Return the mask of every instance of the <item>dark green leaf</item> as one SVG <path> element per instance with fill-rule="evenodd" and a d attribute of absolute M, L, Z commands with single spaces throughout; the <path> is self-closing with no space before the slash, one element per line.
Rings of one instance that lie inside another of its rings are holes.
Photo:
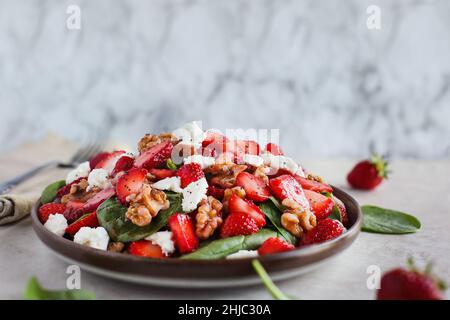
<path fill-rule="evenodd" d="M 57 192 L 60 188 L 66 185 L 65 180 L 61 180 L 59 181 L 54 182 L 46 187 L 43 191 L 41 195 L 41 203 L 43 204 L 51 202 L 56 198 Z"/>
<path fill-rule="evenodd" d="M 168 218 L 173 214 L 181 211 L 181 203 L 182 197 L 180 194 L 172 193 L 166 193 L 170 204 L 169 208 L 158 213 L 158 214 L 149 225 L 142 227 L 137 226 L 127 219 L 126 219 L 125 214 L 127 210 L 115 197 L 103 202 L 101 206 L 97 209 L 97 215 L 100 225 L 105 228 L 110 236 L 114 241 L 127 242 L 140 240 L 158 231 L 167 225 Z"/>
<path fill-rule="evenodd" d="M 92 300 L 96 298 L 95 294 L 89 291 L 80 289 L 66 290 L 48 290 L 42 287 L 38 281 L 34 276 L 28 282 L 26 289 L 24 293 L 24 298 L 28 300 Z"/>
<path fill-rule="evenodd" d="M 281 212 L 280 210 L 273 201 L 271 198 L 270 201 L 267 201 L 258 205 L 261 210 L 266 216 L 278 231 L 281 235 L 287 242 L 295 245 L 297 241 L 296 237 L 289 233 L 281 224 Z"/>
<path fill-rule="evenodd" d="M 181 259 L 204 259 L 206 260 L 221 259 L 240 250 L 255 250 L 266 240 L 271 237 L 281 237 L 276 231 L 268 229 L 262 229 L 257 233 L 246 236 L 236 236 L 212 241 L 208 244 L 200 248 L 195 252 L 182 256 Z"/>
<path fill-rule="evenodd" d="M 387 234 L 398 234 L 413 233 L 417 231 L 421 228 L 421 223 L 417 218 L 411 215 L 401 212 L 369 205 L 362 206 L 363 218 L 363 224 L 362 229 L 363 231 Z"/>
<path fill-rule="evenodd" d="M 337 205 L 335 203 L 333 209 L 333 210 L 328 218 L 342 222 L 342 216 L 340 211 Z"/>

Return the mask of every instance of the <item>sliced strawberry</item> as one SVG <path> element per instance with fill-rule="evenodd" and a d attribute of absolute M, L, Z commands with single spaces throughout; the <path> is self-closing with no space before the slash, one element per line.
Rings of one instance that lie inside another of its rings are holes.
<path fill-rule="evenodd" d="M 304 190 L 309 190 L 321 193 L 324 192 L 332 193 L 333 191 L 332 187 L 330 185 L 312 180 L 307 179 L 302 177 L 298 175 L 294 175 L 295 178 L 300 184 Z"/>
<path fill-rule="evenodd" d="M 156 258 L 158 259 L 165 258 L 165 256 L 160 246 L 152 243 L 151 241 L 145 240 L 139 240 L 141 241 L 137 241 L 131 242 L 128 248 L 128 253 L 138 256 L 149 258 Z"/>
<path fill-rule="evenodd" d="M 205 177 L 204 173 L 201 167 L 198 163 L 190 163 L 182 166 L 177 170 L 177 176 L 179 176 L 181 181 L 181 187 L 184 188 L 189 185 L 189 184 Z"/>
<path fill-rule="evenodd" d="M 101 152 L 92 157 L 89 161 L 90 167 L 91 170 L 95 168 L 99 162 L 103 160 L 111 154 L 108 152 Z"/>
<path fill-rule="evenodd" d="M 91 198 L 83 205 L 82 210 L 85 213 L 91 212 L 96 210 L 103 202 L 115 195 L 115 191 L 114 188 L 107 188 L 109 189 L 104 189 L 99 192 L 96 194 Z"/>
<path fill-rule="evenodd" d="M 95 167 L 95 169 L 103 169 L 109 172 L 112 172 L 116 164 L 116 163 L 119 159 L 125 152 L 126 151 L 121 150 L 119 151 L 115 151 L 110 153 L 100 161 L 99 161 Z"/>
<path fill-rule="evenodd" d="M 149 173 L 156 177 L 158 179 L 163 179 L 175 176 L 176 174 L 176 170 L 164 169 L 159 169 L 151 168 L 153 169 L 149 169 Z"/>
<path fill-rule="evenodd" d="M 71 235 L 75 235 L 82 227 L 98 227 L 99 225 L 96 212 L 95 211 L 93 212 L 85 215 L 69 225 L 66 229 L 66 233 Z"/>
<path fill-rule="evenodd" d="M 199 241 L 195 233 L 194 226 L 191 219 L 189 215 L 178 213 L 169 217 L 168 224 L 173 234 L 173 238 L 176 246 L 178 250 L 181 254 L 189 253 L 197 249 Z"/>
<path fill-rule="evenodd" d="M 141 189 L 147 174 L 147 170 L 140 168 L 134 168 L 122 174 L 119 178 L 116 185 L 116 193 L 118 198 L 120 202 L 124 204 L 127 202 L 126 199 L 130 194 L 137 194 Z"/>
<path fill-rule="evenodd" d="M 333 201 L 340 213 L 341 219 L 342 224 L 346 227 L 348 227 L 348 222 L 349 224 L 346 208 L 343 202 L 339 199 L 334 196 L 332 198 Z"/>
<path fill-rule="evenodd" d="M 66 203 L 66 209 L 64 212 L 64 216 L 68 222 L 69 223 L 71 223 L 75 221 L 81 217 L 84 213 L 82 209 L 85 204 L 84 202 L 76 200 L 71 200 Z"/>
<path fill-rule="evenodd" d="M 80 177 L 72 182 L 60 188 L 57 192 L 57 197 L 61 198 L 63 196 L 69 193 L 72 185 L 79 183 L 82 179 L 86 179 L 86 177 Z"/>
<path fill-rule="evenodd" d="M 243 154 L 259 155 L 260 153 L 260 148 L 259 144 L 255 141 L 249 140 L 237 140 L 236 143 L 239 148 L 245 153 Z"/>
<path fill-rule="evenodd" d="M 38 217 L 40 221 L 44 224 L 48 219 L 49 216 L 53 214 L 63 214 L 67 207 L 63 204 L 57 203 L 48 203 L 41 206 L 38 211 Z"/>
<path fill-rule="evenodd" d="M 121 156 L 117 161 L 113 170 L 110 175 L 114 177 L 117 173 L 124 171 L 130 170 L 133 166 L 134 162 L 134 160 L 132 157 L 126 156 Z"/>
<path fill-rule="evenodd" d="M 306 200 L 305 194 L 301 186 L 293 176 L 289 175 L 282 175 L 276 178 L 270 179 L 269 184 L 270 189 L 273 195 L 275 195 L 278 199 L 282 201 L 287 198 L 296 202 L 303 208 L 309 208 L 309 204 L 307 198 Z"/>
<path fill-rule="evenodd" d="M 228 139 L 227 137 L 217 132 L 216 132 L 210 131 L 212 132 L 208 132 L 206 137 L 203 141 L 202 143 L 202 147 L 205 148 L 212 143 L 216 142 L 220 142 L 224 143 L 229 140 Z"/>
<path fill-rule="evenodd" d="M 268 188 L 265 183 L 262 179 L 250 173 L 246 172 L 240 172 L 236 178 L 236 185 L 241 187 L 245 190 L 246 194 L 246 198 L 254 201 L 261 202 L 265 201 L 270 197 L 270 193 Z"/>
<path fill-rule="evenodd" d="M 268 143 L 266 146 L 266 151 L 272 153 L 274 155 L 284 155 L 284 153 L 280 147 L 277 144 L 273 143 Z"/>
<path fill-rule="evenodd" d="M 243 212 L 249 214 L 253 219 L 259 228 L 263 227 L 266 223 L 265 215 L 253 202 L 241 198 L 234 193 L 229 200 L 228 207 L 230 212 Z"/>
<path fill-rule="evenodd" d="M 306 233 L 302 239 L 302 244 L 307 245 L 321 243 L 336 238 L 342 234 L 345 230 L 341 222 L 327 218 L 319 221 L 315 227 Z"/>
<path fill-rule="evenodd" d="M 169 141 L 164 141 L 154 146 L 140 154 L 135 160 L 135 166 L 139 168 L 144 168 L 148 169 L 153 168 L 159 168 L 165 166 L 166 162 L 171 156 L 173 148 L 173 144 Z"/>
<path fill-rule="evenodd" d="M 318 221 L 319 220 L 324 219 L 328 217 L 331 213 L 333 209 L 334 203 L 332 199 L 321 194 L 313 191 L 308 190 L 304 190 L 305 195 L 308 200 L 310 207 L 312 211 L 315 215 Z"/>
<path fill-rule="evenodd" d="M 247 235 L 255 233 L 259 231 L 260 229 L 255 221 L 249 213 L 243 212 L 231 212 L 225 220 L 221 228 L 220 235 L 223 238 L 241 235 Z"/>
<path fill-rule="evenodd" d="M 220 200 L 224 197 L 224 189 L 213 185 L 210 185 L 208 188 L 207 195 L 212 196 L 217 199 Z"/>
<path fill-rule="evenodd" d="M 280 238 L 276 237 L 271 237 L 264 241 L 262 245 L 259 247 L 258 252 L 259 255 L 263 255 L 281 252 L 289 251 L 295 249 L 295 246 L 287 242 Z"/>

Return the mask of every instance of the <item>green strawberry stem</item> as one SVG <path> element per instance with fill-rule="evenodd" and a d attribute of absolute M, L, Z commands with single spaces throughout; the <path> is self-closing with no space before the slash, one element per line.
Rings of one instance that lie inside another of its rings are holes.
<path fill-rule="evenodd" d="M 388 178 L 389 173 L 390 175 L 390 170 L 388 170 L 388 161 L 387 161 L 382 157 L 376 154 L 374 154 L 373 156 L 372 154 L 370 161 L 375 167 L 378 173 L 378 176 L 385 178 Z"/>
<path fill-rule="evenodd" d="M 262 282 L 274 299 L 279 300 L 291 300 L 291 298 L 284 294 L 272 281 L 260 262 L 258 260 L 254 259 L 253 261 L 252 259 L 252 265 L 259 277 L 261 278 Z"/>

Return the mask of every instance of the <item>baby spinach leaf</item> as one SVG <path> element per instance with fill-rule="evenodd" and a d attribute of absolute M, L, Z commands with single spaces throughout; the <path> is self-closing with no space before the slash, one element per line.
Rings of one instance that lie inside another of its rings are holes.
<path fill-rule="evenodd" d="M 275 300 L 295 300 L 282 292 L 273 282 L 260 262 L 256 259 L 253 260 L 252 261 L 252 265 L 256 273 L 257 273 L 261 280 L 263 284 Z"/>
<path fill-rule="evenodd" d="M 398 234 L 413 233 L 417 231 L 421 228 L 421 223 L 417 218 L 411 215 L 401 212 L 370 205 L 362 205 L 363 219 L 363 223 L 362 230 L 368 232 L 388 234 Z"/>
<path fill-rule="evenodd" d="M 95 294 L 89 291 L 80 289 L 66 290 L 50 290 L 43 288 L 35 277 L 32 277 L 28 282 L 26 289 L 24 293 L 24 298 L 28 300 L 92 300 L 96 298 Z"/>
<path fill-rule="evenodd" d="M 182 256 L 181 259 L 201 259 L 208 260 L 221 259 L 240 250 L 255 250 L 266 240 L 271 237 L 279 237 L 279 235 L 276 231 L 268 229 L 262 229 L 257 233 L 246 236 L 236 236 L 212 241 L 208 244 L 200 248 L 196 251 Z"/>
<path fill-rule="evenodd" d="M 43 204 L 51 202 L 56 198 L 57 193 L 60 188 L 66 185 L 65 181 L 64 180 L 60 180 L 52 183 L 47 186 L 46 186 L 41 195 L 41 203 Z"/>
<path fill-rule="evenodd" d="M 266 216 L 278 231 L 281 235 L 287 242 L 295 245 L 297 241 L 296 238 L 285 229 L 284 228 L 281 223 L 281 211 L 273 201 L 274 200 L 270 200 L 263 203 L 259 204 L 259 207 L 261 210 Z"/>
<path fill-rule="evenodd" d="M 176 164 L 174 163 L 172 159 L 169 158 L 166 162 L 166 165 L 168 169 L 172 170 L 176 170 L 177 168 Z"/>
<path fill-rule="evenodd" d="M 331 213 L 328 218 L 342 222 L 342 216 L 340 211 L 336 204 L 334 204 L 333 209 Z"/>
<path fill-rule="evenodd" d="M 170 207 L 167 209 L 159 212 L 149 225 L 142 227 L 137 226 L 127 219 L 126 219 L 125 215 L 127 208 L 118 201 L 116 197 L 108 199 L 107 201 L 103 202 L 97 210 L 97 215 L 100 225 L 106 229 L 110 237 L 115 241 L 128 242 L 140 240 L 158 231 L 165 226 L 166 226 L 168 218 L 173 214 L 181 211 L 181 195 L 174 193 L 166 193 L 167 197 L 170 202 Z"/>

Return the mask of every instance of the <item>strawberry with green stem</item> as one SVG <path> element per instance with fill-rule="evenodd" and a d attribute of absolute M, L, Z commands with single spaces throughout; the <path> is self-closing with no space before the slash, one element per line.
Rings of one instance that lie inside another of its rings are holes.
<path fill-rule="evenodd" d="M 348 175 L 347 180 L 350 185 L 351 186 L 356 189 L 371 190 L 378 186 L 385 178 L 386 180 L 390 172 L 388 169 L 388 162 L 384 158 L 377 155 L 373 155 L 370 159 L 361 161 L 355 165 Z"/>

